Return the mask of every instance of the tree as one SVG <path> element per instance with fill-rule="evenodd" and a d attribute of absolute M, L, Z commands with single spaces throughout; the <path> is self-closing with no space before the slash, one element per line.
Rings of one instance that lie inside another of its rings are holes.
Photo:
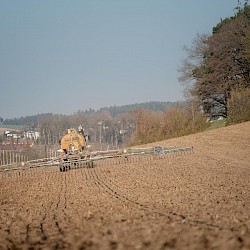
<path fill-rule="evenodd" d="M 197 79 L 198 77 L 198 69 L 202 67 L 204 64 L 204 55 L 206 55 L 208 48 L 208 35 L 204 34 L 198 34 L 198 32 L 196 36 L 193 40 L 191 47 L 185 46 L 183 48 L 187 55 L 187 58 L 183 60 L 182 65 L 178 70 L 180 74 L 179 81 L 183 83 L 184 83 L 185 88 L 186 92 L 186 95 L 194 95 L 194 89 L 193 85 Z"/>
<path fill-rule="evenodd" d="M 191 95 L 198 97 L 205 113 L 210 116 L 219 115 L 227 117 L 227 102 L 230 97 L 231 91 L 243 89 L 250 87 L 250 56 L 249 58 L 250 52 L 250 7 L 246 1 L 243 8 L 239 7 L 235 16 L 222 20 L 213 30 L 213 34 L 210 36 L 204 36 L 198 35 L 194 40 L 191 48 L 186 48 L 188 58 L 183 61 L 182 66 L 179 70 L 181 74 L 179 80 L 184 83 Z"/>

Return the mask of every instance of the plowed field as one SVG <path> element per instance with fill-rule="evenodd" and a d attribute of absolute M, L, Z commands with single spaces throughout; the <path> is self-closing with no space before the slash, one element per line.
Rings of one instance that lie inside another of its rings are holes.
<path fill-rule="evenodd" d="M 58 167 L 43 168 L 9 172 L 0 174 L 0 249 L 153 249 L 250 249 L 250 122 L 156 143 L 155 145 L 172 146 L 194 146 L 194 154 L 142 159 L 138 161 L 129 163 L 100 165 L 93 168 L 85 168 L 73 170 L 66 172 L 59 172 Z"/>

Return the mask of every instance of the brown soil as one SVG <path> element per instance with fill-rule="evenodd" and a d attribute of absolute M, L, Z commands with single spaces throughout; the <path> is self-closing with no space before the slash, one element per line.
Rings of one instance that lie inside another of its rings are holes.
<path fill-rule="evenodd" d="M 34 169 L 4 173 L 0 174 L 0 249 L 151 249 L 250 249 L 250 122 L 240 124 L 206 132 L 160 142 L 154 145 L 174 146 L 194 146 L 194 154 L 151 158 L 146 157 L 133 163 L 113 164 L 100 165 L 94 168 L 85 168 L 63 172 L 59 172 L 57 167 Z"/>
<path fill-rule="evenodd" d="M 0 136 L 2 133 L 3 135 L 5 131 L 9 129 L 3 128 L 0 127 Z"/>

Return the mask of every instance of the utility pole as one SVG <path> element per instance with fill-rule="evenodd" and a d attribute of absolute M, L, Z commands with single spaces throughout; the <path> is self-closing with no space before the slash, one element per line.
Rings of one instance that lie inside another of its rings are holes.
<path fill-rule="evenodd" d="M 100 131 L 99 132 L 99 137 L 100 135 L 99 139 L 100 145 L 102 141 L 102 121 L 99 121 L 98 123 Z"/>

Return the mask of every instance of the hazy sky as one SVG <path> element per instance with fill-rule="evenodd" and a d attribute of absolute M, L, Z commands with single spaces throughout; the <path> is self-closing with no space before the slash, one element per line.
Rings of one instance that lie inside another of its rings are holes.
<path fill-rule="evenodd" d="M 178 81 L 178 68 L 185 57 L 185 53 L 182 49 L 183 45 L 190 45 L 197 33 L 211 34 L 212 28 L 223 18 L 232 16 L 238 0 L 87 0 L 0 0 L 0 116 L 4 118 L 10 118 L 50 112 L 64 114 L 71 114 L 80 110 L 110 106 L 145 102 L 150 101 L 175 101 L 183 99 L 183 88 Z"/>

